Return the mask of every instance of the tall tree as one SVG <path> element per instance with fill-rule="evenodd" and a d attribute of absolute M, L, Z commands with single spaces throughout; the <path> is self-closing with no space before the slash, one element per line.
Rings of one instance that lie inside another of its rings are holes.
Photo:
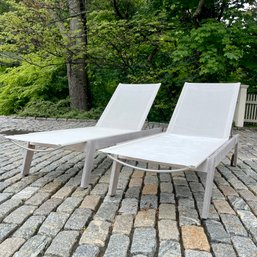
<path fill-rule="evenodd" d="M 86 9 L 86 4 L 84 0 L 68 0 L 70 21 L 70 35 L 69 46 L 67 49 L 67 72 L 69 84 L 69 89 L 71 101 L 71 107 L 76 108 L 82 110 L 89 110 L 91 106 L 91 101 L 89 84 L 88 75 L 88 69 L 85 56 L 86 52 L 87 42 L 87 32 Z"/>
<path fill-rule="evenodd" d="M 83 110 L 88 110 L 91 106 L 90 87 L 87 73 L 88 71 L 86 60 L 87 34 L 86 9 L 86 4 L 85 0 L 71 0 L 67 1 L 49 0 L 22 0 L 18 2 L 12 0 L 8 0 L 12 5 L 12 9 L 1 16 L 1 28 L 0 36 L 4 43 L 0 46 L 6 50 L 1 52 L 5 54 L 9 53 L 9 57 L 24 61 L 31 62 L 31 64 L 38 65 L 38 63 L 34 63 L 30 57 L 33 52 L 44 59 L 53 56 L 61 57 L 67 66 L 67 76 L 69 84 L 69 93 L 72 108 Z"/>

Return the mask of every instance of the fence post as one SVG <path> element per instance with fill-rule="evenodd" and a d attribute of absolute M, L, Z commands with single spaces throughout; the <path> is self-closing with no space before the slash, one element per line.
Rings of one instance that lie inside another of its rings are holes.
<path fill-rule="evenodd" d="M 244 125 L 244 121 L 245 111 L 246 101 L 247 91 L 248 85 L 241 85 L 239 94 L 238 98 L 237 105 L 234 118 L 235 126 L 238 127 L 243 127 Z"/>

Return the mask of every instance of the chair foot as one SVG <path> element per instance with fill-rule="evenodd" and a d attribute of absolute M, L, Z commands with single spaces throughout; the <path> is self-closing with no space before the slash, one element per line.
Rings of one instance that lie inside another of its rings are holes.
<path fill-rule="evenodd" d="M 32 151 L 26 150 L 23 161 L 22 169 L 21 170 L 21 174 L 23 177 L 29 174 L 29 172 L 31 165 L 32 160 L 34 152 Z M 29 148 L 33 150 L 34 148 L 35 150 L 35 145 L 30 144 L 30 142 L 27 143 L 27 148 Z"/>
<path fill-rule="evenodd" d="M 236 144 L 235 147 L 234 153 L 232 155 L 231 160 L 231 164 L 230 162 L 231 166 L 236 167 L 237 166 L 238 152 L 238 144 Z"/>
<path fill-rule="evenodd" d="M 232 155 L 230 163 L 230 166 L 235 167 L 236 166 L 235 161 L 235 156 L 233 153 Z"/>
<path fill-rule="evenodd" d="M 93 166 L 94 156 L 95 150 L 95 146 L 93 142 L 89 142 L 86 144 L 85 151 L 86 155 L 85 157 L 84 166 L 82 174 L 81 182 L 80 186 L 83 188 L 87 188 L 89 185 L 91 173 Z"/>
<path fill-rule="evenodd" d="M 121 165 L 115 161 L 114 161 L 112 165 L 110 181 L 108 193 L 109 196 L 115 196 L 118 183 L 119 176 L 121 167 Z"/>

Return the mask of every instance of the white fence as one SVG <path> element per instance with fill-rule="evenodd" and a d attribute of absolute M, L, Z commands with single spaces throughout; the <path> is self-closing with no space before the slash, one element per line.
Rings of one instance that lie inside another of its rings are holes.
<path fill-rule="evenodd" d="M 245 108 L 245 112 L 244 121 L 246 122 L 253 123 L 257 123 L 257 94 L 247 94 Z"/>

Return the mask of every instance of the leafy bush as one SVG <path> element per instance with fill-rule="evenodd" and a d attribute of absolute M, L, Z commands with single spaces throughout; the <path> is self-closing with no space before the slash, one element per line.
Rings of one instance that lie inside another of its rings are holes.
<path fill-rule="evenodd" d="M 73 110 L 69 107 L 70 103 L 68 99 L 64 99 L 66 100 L 61 100 L 55 103 L 46 100 L 32 101 L 27 104 L 24 108 L 24 109 L 19 111 L 17 114 L 21 116 L 42 117 L 54 117 L 59 118 L 90 119 L 98 119 L 102 113 L 103 109 L 99 108 L 96 108 L 91 110 L 87 112 L 82 112 L 77 110 Z"/>
<path fill-rule="evenodd" d="M 43 61 L 36 58 L 37 57 L 32 56 L 33 62 L 39 65 L 34 65 L 24 62 L 20 66 L 6 69 L 4 73 L 0 74 L 0 114 L 5 115 L 13 114 L 18 112 L 31 102 L 44 101 L 56 101 L 67 97 L 68 93 L 68 88 L 67 84 L 66 71 L 64 66 L 57 63 L 56 65 L 50 65 L 47 60 Z"/>

